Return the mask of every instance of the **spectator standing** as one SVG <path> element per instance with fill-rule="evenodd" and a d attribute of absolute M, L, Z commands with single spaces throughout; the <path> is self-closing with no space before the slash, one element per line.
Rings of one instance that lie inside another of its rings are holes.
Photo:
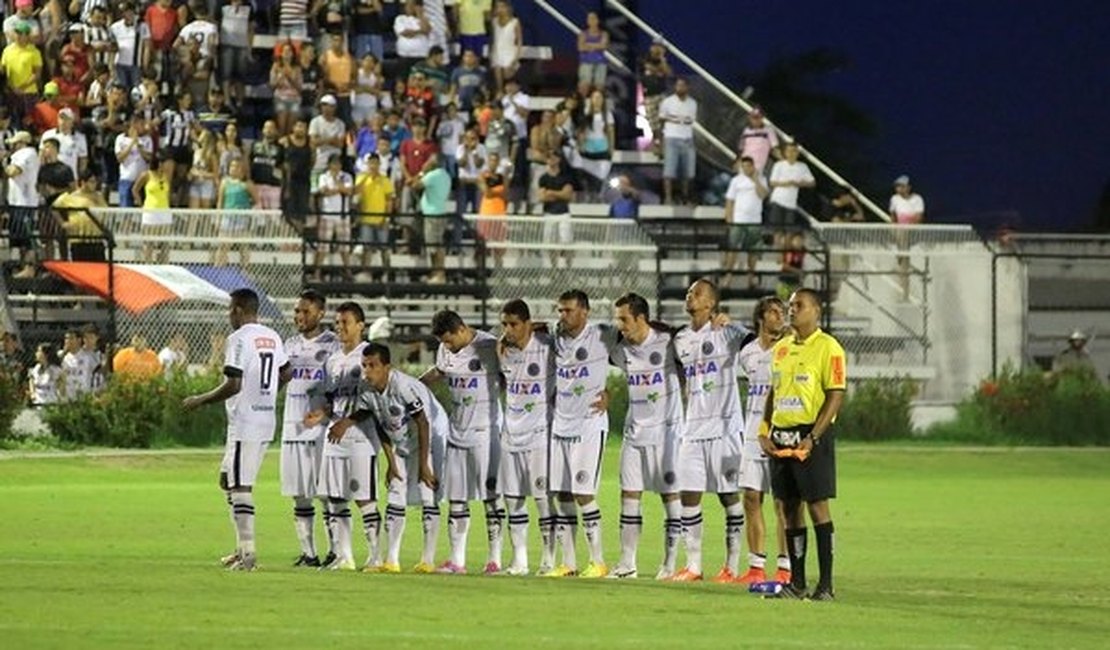
<path fill-rule="evenodd" d="M 339 119 L 345 122 L 351 119 L 351 92 L 356 79 L 356 62 L 344 45 L 344 37 L 342 33 L 333 33 L 329 35 L 331 47 L 320 56 L 320 65 L 324 78 L 326 90 L 337 99 L 337 112 Z"/>
<path fill-rule="evenodd" d="M 225 133 L 227 126 L 236 120 L 231 108 L 227 104 L 222 88 L 214 86 L 208 90 L 206 103 L 202 110 L 196 111 L 196 119 L 201 126 L 217 134 Z"/>
<path fill-rule="evenodd" d="M 721 282 L 721 287 L 728 287 L 731 282 L 732 271 L 736 268 L 738 260 L 738 251 L 747 252 L 748 289 L 754 289 L 759 285 L 755 271 L 758 260 L 758 250 L 762 243 L 763 232 L 762 227 L 763 204 L 769 193 L 764 177 L 751 156 L 742 156 L 739 162 L 736 175 L 732 178 L 726 192 L 726 200 L 724 212 L 728 230 L 725 255 L 722 266 L 725 273 Z"/>
<path fill-rule="evenodd" d="M 120 18 L 109 26 L 109 30 L 116 46 L 114 65 L 116 80 L 126 88 L 136 87 L 140 81 L 140 68 L 145 56 L 142 51 L 143 43 L 149 39 L 149 26 L 144 22 L 139 22 L 132 2 L 127 1 L 118 6 Z"/>
<path fill-rule="evenodd" d="M 370 267 L 372 256 L 375 250 L 380 252 L 383 269 L 388 272 L 390 268 L 390 220 L 394 211 L 394 186 L 389 177 L 382 172 L 381 159 L 375 154 L 370 154 L 367 160 L 367 170 L 357 176 L 355 183 L 355 191 L 359 202 L 358 221 L 358 240 L 362 247 L 361 266 L 365 274 Z"/>
<path fill-rule="evenodd" d="M 12 276 L 19 279 L 35 277 L 35 266 L 34 232 L 40 200 L 37 184 L 40 167 L 40 157 L 33 145 L 33 138 L 28 131 L 18 131 L 6 142 L 11 152 L 4 168 L 7 185 L 8 226 L 11 248 L 19 250 L 23 268 Z"/>
<path fill-rule="evenodd" d="M 120 349 L 113 358 L 112 368 L 115 375 L 122 379 L 129 380 L 143 380 L 155 377 L 162 373 L 162 365 L 156 353 L 147 346 L 147 341 L 144 335 L 136 333 L 131 337 L 130 346 Z"/>
<path fill-rule="evenodd" d="M 403 142 L 400 148 L 400 156 L 404 186 L 401 192 L 401 212 L 408 212 L 412 210 L 413 206 L 419 195 L 419 188 L 418 181 L 426 166 L 428 161 L 438 153 L 438 146 L 427 137 L 427 126 L 422 119 L 418 119 L 412 123 L 413 137 Z"/>
<path fill-rule="evenodd" d="M 143 68 L 154 68 L 158 73 L 157 79 L 161 82 L 173 83 L 172 72 L 172 58 L 173 47 L 177 33 L 179 17 L 178 11 L 172 6 L 172 0 L 155 0 L 144 12 L 145 29 L 142 33 L 147 39 L 142 51 L 146 58 L 143 62 Z"/>
<path fill-rule="evenodd" d="M 551 153 L 548 158 L 546 172 L 539 178 L 539 199 L 543 206 L 543 242 L 551 246 L 550 251 L 551 267 L 557 269 L 559 257 L 564 258 L 569 269 L 573 255 L 567 247 L 573 243 L 573 232 L 569 204 L 574 195 L 574 186 L 572 178 L 563 167 L 563 161 L 558 153 Z"/>
<path fill-rule="evenodd" d="M 504 81 L 504 93 L 501 99 L 505 117 L 512 121 L 518 145 L 512 157 L 513 175 L 510 184 L 510 198 L 516 205 L 517 212 L 521 210 L 521 205 L 527 203 L 527 193 L 529 181 L 529 171 L 527 155 L 530 135 L 527 124 L 531 101 L 530 96 L 522 91 L 517 79 L 511 78 Z"/>
<path fill-rule="evenodd" d="M 578 151 L 581 158 L 581 166 L 590 185 L 585 189 L 595 201 L 600 197 L 602 185 L 608 178 L 612 168 L 611 159 L 615 144 L 615 121 L 612 111 L 608 108 L 605 96 L 601 89 L 595 88 L 590 94 L 584 110 L 584 124 L 578 136 L 579 140 Z"/>
<path fill-rule="evenodd" d="M 91 381 L 92 369 L 87 365 L 85 356 L 81 354 L 82 341 L 80 333 L 76 330 L 70 330 L 64 334 L 61 364 L 62 374 L 60 381 L 60 388 L 61 398 L 65 401 L 73 401 L 91 391 Z"/>
<path fill-rule="evenodd" d="M 830 202 L 830 209 L 829 220 L 835 223 L 843 223 L 862 222 L 865 220 L 862 208 L 849 187 L 845 186 L 841 186 L 837 190 L 835 195 Z"/>
<path fill-rule="evenodd" d="M 450 245 L 457 246 L 459 237 L 457 224 L 453 223 L 447 205 L 451 188 L 451 179 L 440 162 L 438 155 L 434 154 L 429 157 L 420 173 L 413 181 L 414 188 L 421 191 L 420 202 L 420 211 L 424 224 L 424 239 L 431 244 L 431 256 L 432 272 L 427 282 L 441 284 L 446 281 L 445 266 L 445 241 L 449 226 L 452 232 Z"/>
<path fill-rule="evenodd" d="M 65 216 L 64 227 L 69 249 L 69 259 L 73 261 L 85 261 L 102 262 L 106 260 L 106 251 L 102 231 L 89 214 L 88 209 L 108 206 L 102 194 L 99 190 L 99 177 L 90 170 L 86 170 L 79 178 L 77 189 L 63 194 L 56 199 L 52 206 Z"/>
<path fill-rule="evenodd" d="M 490 157 L 485 147 L 479 140 L 477 132 L 474 128 L 469 128 L 465 132 L 461 142 L 456 149 L 455 156 L 458 165 L 456 202 L 458 211 L 462 214 L 471 214 L 479 210 L 480 180 L 486 168 L 486 161 Z M 501 200 L 504 200 L 503 187 Z M 481 198 L 484 202 L 484 193 Z"/>
<path fill-rule="evenodd" d="M 490 21 L 492 5 L 491 0 L 457 0 L 455 5 L 457 20 L 457 33 L 459 37 L 460 47 L 463 52 L 471 51 L 478 57 L 485 57 L 484 51 L 489 43 L 487 25 Z"/>
<path fill-rule="evenodd" d="M 562 140 L 562 134 L 555 125 L 554 112 L 549 109 L 542 112 L 540 122 L 532 127 L 529 136 L 529 145 L 527 151 L 529 165 L 528 206 L 540 207 L 538 197 L 539 179 L 546 171 L 548 158 L 552 153 L 561 154 Z"/>
<path fill-rule="evenodd" d="M 919 224 L 924 220 L 925 206 L 924 199 L 912 190 L 909 177 L 901 174 L 894 182 L 894 193 L 890 199 L 889 210 L 892 221 L 899 226 L 910 226 Z M 900 281 L 903 293 L 903 299 L 908 300 L 910 295 L 909 274 L 911 264 L 909 256 L 898 256 L 898 262 Z M 900 249 L 909 249 L 909 239 L 906 232 L 897 232 L 897 244 Z"/>
<path fill-rule="evenodd" d="M 495 152 L 489 155 L 488 165 L 480 172 L 477 186 L 481 194 L 481 203 L 479 209 L 480 218 L 477 228 L 478 235 L 493 254 L 495 268 L 502 269 L 506 250 L 502 244 L 507 238 L 507 224 L 504 218 L 507 212 L 507 180 L 503 170 L 501 156 Z"/>
<path fill-rule="evenodd" d="M 663 126 L 660 116 L 660 105 L 670 84 L 672 70 L 666 56 L 666 49 L 662 40 L 654 39 L 648 53 L 641 62 L 641 83 L 644 100 L 645 114 L 651 128 L 652 133 L 653 149 L 658 156 L 662 154 L 661 142 Z"/>
<path fill-rule="evenodd" d="M 783 158 L 773 164 L 770 180 L 771 192 L 770 196 L 769 221 L 771 226 L 776 229 L 776 247 L 781 247 L 784 232 L 799 226 L 797 213 L 799 190 L 803 188 L 813 188 L 816 182 L 807 164 L 799 160 L 799 146 L 795 141 L 786 142 L 783 151 Z"/>
<path fill-rule="evenodd" d="M 254 29 L 251 4 L 243 0 L 228 0 L 220 9 L 219 42 L 219 60 L 218 73 L 226 96 L 236 105 L 242 105 L 244 94 L 243 80 L 251 70 L 251 65 L 254 61 L 253 51 Z"/>
<path fill-rule="evenodd" d="M 610 203 L 609 216 L 616 219 L 635 219 L 639 218 L 640 197 L 639 193 L 634 187 L 629 176 L 622 174 L 617 179 L 617 198 Z"/>
<path fill-rule="evenodd" d="M 491 116 L 487 123 L 484 144 L 489 153 L 498 153 L 511 178 L 513 162 L 516 158 L 519 145 L 516 128 L 514 122 L 505 117 L 503 107 L 500 102 L 494 102 L 491 106 Z"/>
<path fill-rule="evenodd" d="M 377 116 L 381 107 L 381 92 L 382 76 L 380 62 L 371 54 L 366 54 L 361 59 L 355 74 L 354 84 L 351 95 L 351 116 L 353 124 L 359 127 L 365 126 L 373 117 Z"/>
<path fill-rule="evenodd" d="M 673 183 L 676 179 L 681 181 L 682 197 L 687 202 L 692 202 L 691 183 L 696 171 L 696 152 L 694 144 L 694 127 L 697 117 L 698 104 L 696 100 L 689 96 L 687 81 L 681 77 L 676 79 L 673 94 L 667 97 L 660 105 L 660 115 L 663 122 L 664 156 L 664 203 L 674 205 Z"/>
<path fill-rule="evenodd" d="M 322 97 L 323 86 L 322 81 L 322 71 L 315 53 L 315 47 L 309 42 L 301 43 L 299 57 L 299 65 L 301 69 L 301 105 L 304 115 L 312 116 L 312 109 Z"/>
<path fill-rule="evenodd" d="M 179 332 L 175 332 L 167 342 L 163 349 L 158 352 L 158 359 L 162 366 L 166 378 L 171 378 L 174 374 L 184 372 L 188 365 L 188 360 L 187 355 L 188 345 L 183 333 Z"/>
<path fill-rule="evenodd" d="M 173 178 L 170 158 L 164 152 L 159 154 L 157 166 L 148 169 L 138 176 L 132 188 L 132 195 L 135 205 L 142 201 L 141 231 L 144 237 L 164 238 L 156 244 L 150 241 L 143 242 L 142 261 L 149 262 L 167 263 L 169 258 L 169 243 L 163 239 L 170 236 L 173 220 L 170 210 L 170 198 L 173 192 Z"/>
<path fill-rule="evenodd" d="M 418 120 L 423 121 L 427 124 L 429 133 L 434 134 L 438 125 L 439 114 L 437 95 L 428 84 L 425 76 L 414 69 L 414 73 L 409 78 L 408 87 L 405 94 L 406 120 L 411 124 Z"/>
<path fill-rule="evenodd" d="M 303 120 L 297 120 L 294 124 L 291 132 L 281 143 L 284 149 L 284 213 L 300 232 L 305 228 L 309 215 L 313 181 L 312 171 L 315 167 L 313 147 L 308 132 L 308 124 Z"/>
<path fill-rule="evenodd" d="M 304 42 L 308 40 L 308 18 L 309 0 L 280 0 L 278 9 L 279 21 L 278 36 L 279 40 L 290 40 L 298 42 Z"/>
<path fill-rule="evenodd" d="M 353 279 L 350 269 L 351 231 L 350 224 L 350 201 L 354 191 L 354 180 L 347 172 L 343 171 L 341 157 L 337 154 L 332 154 L 327 160 L 326 170 L 320 175 L 317 186 L 321 199 L 321 212 L 319 216 L 319 241 L 316 248 L 315 261 L 315 280 L 320 280 L 326 252 L 334 242 L 339 251 L 343 275 L 348 281 Z"/>
<path fill-rule="evenodd" d="M 175 42 L 175 49 L 178 53 L 178 61 L 180 68 L 180 76 L 174 78 L 180 88 L 187 89 L 198 96 L 203 96 L 210 86 L 220 53 L 219 44 L 220 27 L 212 21 L 206 5 L 197 3 L 193 12 L 193 19 L 180 30 Z M 230 99 L 230 95 L 224 94 Z"/>
<path fill-rule="evenodd" d="M 57 128 L 44 131 L 41 137 L 41 143 L 51 138 L 58 142 L 58 159 L 70 168 L 74 179 L 78 178 L 88 167 L 89 150 L 86 135 L 75 129 L 76 116 L 73 110 L 69 108 L 63 108 L 59 113 L 59 119 Z"/>
<path fill-rule="evenodd" d="M 347 33 L 348 18 L 350 11 L 350 3 L 346 0 L 317 0 L 312 3 L 311 9 L 315 10 L 315 21 L 322 33 L 327 39 L 336 36 L 345 37 Z M 322 48 L 327 46 L 327 40 L 321 43 Z"/>
<path fill-rule="evenodd" d="M 171 196 L 171 201 L 174 206 L 184 206 L 187 201 L 187 182 L 189 169 L 193 158 L 193 135 L 199 128 L 198 118 L 192 107 L 192 94 L 186 90 L 176 96 L 176 108 L 168 108 L 161 113 L 159 120 L 161 127 L 161 134 L 158 141 L 159 147 L 169 158 L 169 167 L 178 195 Z"/>
<path fill-rule="evenodd" d="M 5 82 L 5 91 L 8 105 L 12 108 L 13 118 L 17 124 L 22 123 L 23 117 L 38 100 L 39 80 L 43 67 L 43 59 L 40 50 L 31 42 L 31 26 L 26 22 L 21 21 L 16 23 L 13 29 L 14 37 L 4 48 L 0 57 L 0 64 Z"/>
<path fill-rule="evenodd" d="M 411 67 L 428 56 L 431 45 L 431 26 L 424 14 L 423 6 L 416 0 L 405 0 L 403 13 L 397 16 L 394 22 L 394 32 L 396 36 L 396 51 L 400 61 L 400 68 L 398 77 L 402 79 L 406 78 Z"/>
<path fill-rule="evenodd" d="M 429 40 L 431 46 L 440 48 L 441 52 L 446 52 L 449 46 L 450 28 L 447 17 L 447 11 L 445 5 L 445 0 L 423 0 L 423 6 L 424 14 L 430 27 Z"/>
<path fill-rule="evenodd" d="M 473 111 L 475 95 L 480 92 L 488 95 L 488 71 L 480 65 L 478 56 L 474 50 L 467 49 L 463 52 L 461 64 L 451 72 L 448 94 L 464 114 L 468 115 Z"/>
<path fill-rule="evenodd" d="M 218 138 L 218 147 L 220 154 L 220 158 L 219 169 L 221 176 L 227 175 L 229 171 L 231 162 L 244 159 L 245 155 L 237 123 L 233 121 L 227 123 L 222 132 L 222 136 Z"/>
<path fill-rule="evenodd" d="M 222 177 L 217 193 L 217 209 L 227 211 L 248 211 L 255 207 L 255 189 L 251 181 L 246 178 L 246 166 L 242 160 L 233 160 L 226 175 Z M 248 238 L 251 219 L 249 214 L 226 212 L 220 216 L 220 245 L 215 252 L 213 264 L 217 266 L 226 266 L 228 262 L 229 240 Z M 239 267 L 246 268 L 249 264 L 249 245 L 245 242 L 240 240 L 237 244 L 240 256 Z"/>
<path fill-rule="evenodd" d="M 70 23 L 66 31 L 68 42 L 61 48 L 60 59 L 72 58 L 76 75 L 76 81 L 82 85 L 87 84 L 91 70 L 93 51 L 86 41 L 85 27 L 79 23 Z"/>
<path fill-rule="evenodd" d="M 41 197 L 43 206 L 38 212 L 38 247 L 41 252 L 41 259 L 46 260 L 58 259 L 57 250 L 62 252 L 61 258 L 65 258 L 65 243 L 61 220 L 50 207 L 59 196 L 73 189 L 76 177 L 70 168 L 58 158 L 59 144 L 56 138 L 43 139 L 40 154 L 40 166 L 37 180 L 38 190 Z"/>
<path fill-rule="evenodd" d="M 43 31 L 40 19 L 36 14 L 33 0 L 15 0 L 13 4 L 16 12 L 4 19 L 3 25 L 4 36 L 9 43 L 17 41 L 18 29 L 19 25 L 25 25 L 31 42 L 37 45 L 43 45 Z M 5 10 L 8 5 L 5 3 Z"/>
<path fill-rule="evenodd" d="M 506 0 L 497 0 L 492 25 L 492 32 L 493 36 L 490 57 L 490 66 L 494 73 L 497 92 L 502 92 L 508 79 L 514 78 L 519 69 L 522 52 L 523 42 L 521 26 L 519 20 L 515 17 L 510 3 Z"/>
<path fill-rule="evenodd" d="M 1083 331 L 1077 329 L 1068 337 L 1068 347 L 1054 357 L 1051 368 L 1052 373 L 1057 373 L 1075 369 L 1086 369 L 1097 376 L 1096 368 L 1090 354 L 1086 349 L 1088 337 Z"/>
<path fill-rule="evenodd" d="M 384 57 L 384 36 L 387 30 L 381 0 L 355 0 L 352 17 L 352 27 L 354 56 L 361 60 L 368 54 L 372 54 L 378 62 L 382 61 Z"/>
<path fill-rule="evenodd" d="M 341 156 L 342 148 L 346 143 L 346 126 L 337 114 L 337 98 L 331 94 L 325 94 L 319 101 L 320 114 L 313 118 L 309 124 L 308 133 L 314 153 L 313 177 L 319 179 L 327 167 L 332 156 Z"/>
<path fill-rule="evenodd" d="M 107 20 L 108 16 L 106 6 L 100 5 L 94 5 L 90 10 L 88 16 L 84 20 L 84 34 L 90 50 L 92 61 L 94 68 L 97 64 L 110 65 L 114 58 L 113 53 L 116 47 L 112 39 L 112 35 L 108 28 Z"/>
<path fill-rule="evenodd" d="M 448 174 L 453 179 L 458 178 L 458 160 L 456 155 L 461 144 L 467 123 L 460 115 L 456 105 L 452 103 L 447 105 L 445 113 L 439 121 L 436 128 L 436 138 L 439 150 L 442 154 L 444 167 Z"/>
<path fill-rule="evenodd" d="M 608 65 L 605 55 L 609 46 L 610 38 L 608 32 L 601 28 L 599 15 L 592 11 L 587 14 L 585 28 L 579 31 L 577 39 L 577 48 L 579 53 L 578 80 L 580 90 L 604 89 Z"/>
<path fill-rule="evenodd" d="M 216 136 L 207 130 L 201 130 L 197 137 L 197 145 L 194 151 L 192 164 L 188 171 L 189 185 L 189 209 L 210 209 L 216 206 L 216 190 L 219 177 L 219 154 L 216 142 Z M 190 221 L 189 235 L 195 235 L 198 224 L 195 219 Z"/>
<path fill-rule="evenodd" d="M 115 137 L 114 150 L 119 167 L 118 195 L 120 207 L 134 207 L 137 202 L 134 197 L 133 187 L 139 177 L 146 172 L 153 157 L 153 141 L 145 132 L 145 124 L 138 114 L 131 116 L 126 132 Z"/>
<path fill-rule="evenodd" d="M 273 92 L 275 117 L 279 131 L 283 135 L 287 135 L 301 112 L 303 77 L 303 71 L 297 60 L 293 45 L 287 42 L 280 45 L 279 54 L 271 68 L 269 82 Z"/>
<path fill-rule="evenodd" d="M 414 65 L 410 70 L 409 77 L 420 74 L 424 76 L 425 86 L 433 92 L 437 103 L 448 94 L 450 83 L 450 74 L 445 65 L 445 49 L 438 45 L 433 45 L 429 50 L 428 56 L 422 61 Z"/>
<path fill-rule="evenodd" d="M 740 135 L 739 152 L 741 157 L 747 156 L 752 159 L 756 169 L 761 174 L 767 174 L 767 163 L 773 158 L 777 160 L 780 156 L 778 149 L 779 141 L 775 130 L 766 124 L 761 107 L 755 106 L 747 115 L 748 122 Z"/>
<path fill-rule="evenodd" d="M 282 185 L 284 164 L 284 149 L 280 143 L 277 125 L 274 120 L 267 120 L 262 127 L 262 137 L 251 144 L 249 155 L 250 179 L 254 186 L 254 193 L 256 197 L 255 206 L 261 210 L 281 210 Z"/>

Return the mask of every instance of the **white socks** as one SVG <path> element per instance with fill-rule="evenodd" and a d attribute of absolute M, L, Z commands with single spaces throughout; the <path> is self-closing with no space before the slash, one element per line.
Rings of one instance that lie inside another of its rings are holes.
<path fill-rule="evenodd" d="M 231 492 L 231 500 L 233 517 L 236 527 L 237 547 L 242 555 L 253 555 L 255 551 L 254 524 L 255 510 L 253 500 L 253 495 L 249 492 Z"/>
<path fill-rule="evenodd" d="M 556 517 L 553 512 L 552 501 L 546 497 L 535 498 L 538 515 L 538 522 L 542 545 L 540 566 L 545 569 L 553 568 L 555 555 L 556 527 Z"/>
<path fill-rule="evenodd" d="M 635 569 L 637 565 L 637 551 L 639 539 L 641 534 L 643 521 L 641 513 L 641 499 L 623 498 L 620 522 L 621 555 L 618 563 L 621 568 Z"/>
<path fill-rule="evenodd" d="M 563 552 L 563 565 L 573 570 L 577 569 L 575 541 L 577 529 L 577 508 L 574 499 L 568 501 L 556 500 L 557 537 Z"/>
<path fill-rule="evenodd" d="M 441 514 L 437 504 L 423 506 L 422 515 L 423 548 L 422 559 L 423 563 L 434 566 L 436 549 L 441 518 Z"/>
<path fill-rule="evenodd" d="M 499 502 L 495 499 L 484 502 L 488 544 L 489 551 L 487 563 L 496 564 L 500 569 L 502 553 L 504 520 L 506 514 L 504 508 L 499 507 Z"/>
<path fill-rule="evenodd" d="M 312 500 L 308 498 L 294 498 L 294 520 L 296 533 L 302 550 L 302 554 L 308 557 L 317 557 L 314 540 L 314 531 L 315 511 Z"/>
<path fill-rule="evenodd" d="M 682 516 L 682 509 L 681 501 L 677 498 L 668 501 L 664 501 L 665 517 L 664 527 L 665 537 L 663 567 L 668 574 L 674 573 L 677 560 L 678 545 L 683 533 L 681 514 Z"/>
<path fill-rule="evenodd" d="M 328 507 L 335 539 L 335 552 L 338 558 L 343 561 L 353 561 L 353 556 L 351 522 L 351 513 L 346 501 L 335 499 L 328 501 Z"/>
<path fill-rule="evenodd" d="M 466 549 L 470 520 L 468 504 L 464 502 L 450 502 L 449 509 L 449 522 L 450 562 L 460 567 L 465 567 Z"/>
<path fill-rule="evenodd" d="M 738 575 L 741 541 L 743 537 L 743 528 L 745 521 L 742 502 L 738 501 L 725 507 L 726 519 L 725 525 L 726 559 L 726 566 L 734 575 Z"/>
<path fill-rule="evenodd" d="M 512 556 L 511 564 L 513 568 L 526 570 L 529 564 L 528 559 L 527 543 L 529 519 L 526 499 L 522 497 L 505 497 L 508 508 L 508 517 Z"/>
<path fill-rule="evenodd" d="M 380 563 L 381 559 L 379 544 L 380 531 L 381 527 L 381 516 L 377 509 L 377 502 L 371 502 L 359 506 L 360 513 L 362 517 L 364 531 L 368 546 L 368 552 L 367 565 L 376 565 Z"/>
<path fill-rule="evenodd" d="M 405 518 L 406 512 L 405 507 L 392 504 L 387 504 L 385 520 L 384 525 L 388 542 L 388 546 L 386 562 L 395 565 L 399 564 L 399 555 L 406 522 Z"/>
<path fill-rule="evenodd" d="M 601 514 L 599 507 L 596 500 L 581 506 L 582 514 L 582 523 L 584 531 L 589 547 L 591 559 L 591 563 L 599 565 L 604 564 L 602 549 Z"/>
<path fill-rule="evenodd" d="M 687 554 L 687 570 L 696 574 L 702 574 L 702 546 L 703 522 L 700 504 L 695 506 L 682 506 L 682 525 L 684 529 Z"/>

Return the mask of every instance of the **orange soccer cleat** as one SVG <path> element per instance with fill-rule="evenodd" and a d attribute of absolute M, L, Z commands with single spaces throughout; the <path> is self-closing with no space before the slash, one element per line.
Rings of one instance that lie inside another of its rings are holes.
<path fill-rule="evenodd" d="M 756 567 L 749 567 L 748 571 L 734 580 L 736 584 L 750 585 L 767 581 L 764 569 Z"/>
<path fill-rule="evenodd" d="M 669 581 L 678 582 L 692 582 L 701 581 L 703 578 L 701 573 L 694 573 L 687 568 L 683 568 L 671 577 Z"/>

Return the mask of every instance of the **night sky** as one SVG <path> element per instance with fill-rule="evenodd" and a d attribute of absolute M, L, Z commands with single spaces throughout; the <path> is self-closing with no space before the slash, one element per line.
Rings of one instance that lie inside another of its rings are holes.
<path fill-rule="evenodd" d="M 774 55 L 827 47 L 850 56 L 852 66 L 828 78 L 826 88 L 848 98 L 878 122 L 879 169 L 889 169 L 890 180 L 905 172 L 927 201 L 927 220 L 972 222 L 985 227 L 1011 220 L 1023 230 L 1078 230 L 1090 222 L 1099 196 L 1110 175 L 1110 0 L 1048 2 L 983 0 L 922 2 L 850 1 L 739 2 L 732 0 L 639 0 L 639 14 L 712 72 L 725 75 L 732 64 L 747 70 L 759 69 Z M 572 17 L 574 4 L 573 0 L 564 6 Z M 884 208 L 887 197 L 875 197 Z"/>

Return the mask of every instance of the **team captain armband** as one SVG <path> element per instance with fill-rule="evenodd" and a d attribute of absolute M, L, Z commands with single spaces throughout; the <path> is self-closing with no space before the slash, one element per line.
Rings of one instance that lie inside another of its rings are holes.
<path fill-rule="evenodd" d="M 770 426 L 766 420 L 761 420 L 759 425 L 758 434 L 759 437 L 770 437 Z"/>

